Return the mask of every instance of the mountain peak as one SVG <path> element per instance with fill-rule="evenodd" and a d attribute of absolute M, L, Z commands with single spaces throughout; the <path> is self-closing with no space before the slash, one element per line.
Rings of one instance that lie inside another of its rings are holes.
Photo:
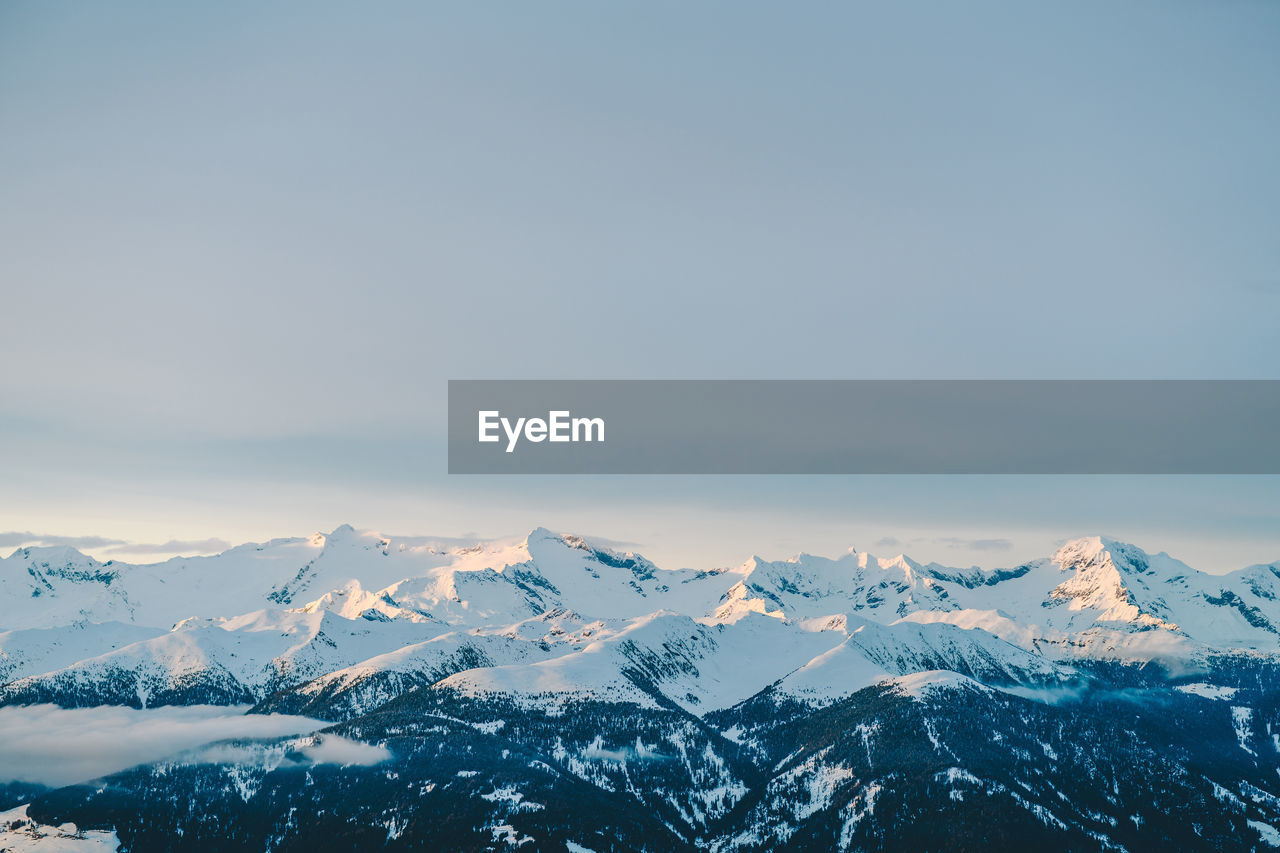
<path fill-rule="evenodd" d="M 62 566 L 78 566 L 103 565 L 95 559 L 72 546 L 66 545 L 54 545 L 52 546 L 31 546 L 15 549 L 10 558 L 21 556 L 30 561 L 41 565 Z"/>
<path fill-rule="evenodd" d="M 525 538 L 526 543 L 537 541 L 554 540 L 563 540 L 566 538 L 564 534 L 560 534 L 542 526 L 538 526 L 529 532 Z"/>
<path fill-rule="evenodd" d="M 344 523 L 335 528 L 326 538 L 330 541 L 339 540 L 352 538 L 358 536 L 358 531 L 350 524 Z"/>
<path fill-rule="evenodd" d="M 1053 556 L 1052 561 L 1060 566 L 1063 570 L 1107 566 L 1119 572 L 1145 572 L 1150 564 L 1149 554 L 1136 546 L 1099 535 L 1069 540 Z"/>

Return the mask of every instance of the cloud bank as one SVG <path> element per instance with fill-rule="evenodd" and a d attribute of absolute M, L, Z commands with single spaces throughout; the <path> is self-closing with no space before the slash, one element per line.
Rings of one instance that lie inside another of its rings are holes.
<path fill-rule="evenodd" d="M 95 550 L 107 555 L 121 554 L 136 555 L 203 554 L 222 552 L 232 547 L 232 542 L 219 538 L 188 540 L 171 539 L 162 543 L 144 543 L 93 535 L 79 536 L 69 536 L 53 534 L 40 534 L 29 531 L 0 531 L 0 548 L 66 546 L 82 550 Z"/>
<path fill-rule="evenodd" d="M 74 784 L 200 748 L 216 741 L 235 738 L 270 738 L 311 733 L 330 724 L 322 721 L 291 715 L 245 715 L 245 707 L 196 706 L 143 709 L 109 706 L 68 710 L 51 705 L 0 708 L 0 782 L 22 781 L 51 786 Z M 355 763 L 365 763 L 372 755 L 329 743 L 327 736 L 312 747 L 304 744 L 299 752 L 312 762 Z M 348 742 L 374 751 L 379 747 Z M 186 759 L 218 761 L 214 754 L 204 759 Z"/>
<path fill-rule="evenodd" d="M 209 538 L 200 540 L 182 540 L 172 539 L 163 543 L 122 543 L 106 548 L 106 553 L 155 554 L 216 553 L 230 549 L 233 545 L 229 541 L 219 538 Z"/>
<path fill-rule="evenodd" d="M 117 547 L 129 544 L 125 540 L 96 536 L 65 536 L 49 534 L 37 534 L 31 531 L 0 531 L 0 547 L 47 546 L 69 546 L 75 548 L 93 549 L 107 547 Z"/>
<path fill-rule="evenodd" d="M 1006 551 L 1012 549 L 1013 544 L 1010 540 L 1002 538 L 968 538 L 951 536 L 943 537 L 917 537 L 913 539 L 909 543 L 892 536 L 886 536 L 876 541 L 873 547 L 882 548 L 894 548 L 907 547 L 911 544 L 922 543 L 928 543 L 945 546 L 954 549 L 965 549 L 975 551 Z"/>

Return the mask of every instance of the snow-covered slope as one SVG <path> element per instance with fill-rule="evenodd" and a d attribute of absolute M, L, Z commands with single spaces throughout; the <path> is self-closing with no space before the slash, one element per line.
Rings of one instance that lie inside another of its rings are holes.
<path fill-rule="evenodd" d="M 29 818 L 26 805 L 0 812 L 0 851 L 7 853 L 109 853 L 118 849 L 119 841 L 115 832 L 95 830 L 82 831 L 72 823 L 57 826 L 43 825 Z"/>
<path fill-rule="evenodd" d="M 189 619 L 165 632 L 59 668 L 14 679 L 0 688 L 0 703 L 55 702 L 64 706 L 86 704 L 81 697 L 93 697 L 105 704 L 171 704 L 252 702 L 272 691 L 317 677 L 335 669 L 428 637 L 432 632 L 431 626 L 413 622 L 376 623 L 365 620 L 348 620 L 334 614 L 263 610 L 230 619 Z"/>
<path fill-rule="evenodd" d="M 161 629 L 116 622 L 78 622 L 67 626 L 6 631 L 0 634 L 0 683 L 65 667 L 85 659 L 109 653 L 114 650 L 159 636 L 166 632 Z"/>
<path fill-rule="evenodd" d="M 281 690 L 266 699 L 258 708 L 263 712 L 285 712 L 329 719 L 348 719 L 359 715 L 411 690 L 430 686 L 460 671 L 536 662 L 575 651 L 569 643 L 555 646 L 504 635 L 484 634 L 474 630 L 466 632 L 450 632 L 423 642 L 404 646 L 329 672 L 291 688 Z"/>
<path fill-rule="evenodd" d="M 681 614 L 658 612 L 631 621 L 618 630 L 610 630 L 580 651 L 530 665 L 514 665 L 468 670 L 441 681 L 440 687 L 457 689 L 469 695 L 499 694 L 558 702 L 584 699 L 631 702 L 644 706 L 675 704 L 697 714 L 741 702 L 846 639 L 839 630 L 814 630 L 752 613 L 732 623 L 703 623 Z"/>

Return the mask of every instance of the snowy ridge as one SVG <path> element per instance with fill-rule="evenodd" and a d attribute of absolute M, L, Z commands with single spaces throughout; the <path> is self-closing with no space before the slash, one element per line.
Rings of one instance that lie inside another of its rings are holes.
<path fill-rule="evenodd" d="M 666 571 L 641 556 L 539 528 L 523 538 L 468 543 L 430 538 L 392 538 L 343 526 L 330 533 L 238 546 L 218 555 L 145 565 L 99 562 L 70 548 L 25 548 L 0 561 L 0 598 L 7 630 L 0 634 L 0 703 L 156 704 L 268 702 L 265 706 L 348 718 L 410 690 L 435 686 L 468 694 L 597 699 L 679 707 L 699 715 L 743 701 L 765 690 L 825 703 L 888 678 L 944 669 L 990 685 L 1054 685 L 1080 677 L 1072 664 L 1086 660 L 1154 661 L 1194 667 L 1219 654 L 1273 655 L 1280 650 L 1280 564 L 1254 566 L 1222 577 L 1203 574 L 1172 558 L 1101 537 L 1073 540 L 1049 557 L 1007 569 L 960 569 L 856 551 L 832 559 L 804 554 L 780 562 L 754 557 L 733 569 Z"/>

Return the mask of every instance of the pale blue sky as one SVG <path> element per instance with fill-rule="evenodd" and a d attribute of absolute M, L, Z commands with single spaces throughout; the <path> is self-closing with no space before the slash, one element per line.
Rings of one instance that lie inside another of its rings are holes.
<path fill-rule="evenodd" d="M 1040 554 L 1054 538 L 1099 531 L 1226 568 L 1280 556 L 1280 483 L 1275 479 L 754 479 L 452 480 L 443 475 L 443 384 L 448 377 L 1125 377 L 1278 377 L 1280 312 L 1280 5 L 1272 3 L 854 4 L 254 4 L 7 3 L 0 6 L 0 318 L 0 529 L 145 541 L 262 538 L 351 523 L 405 533 L 516 532 L 539 523 L 635 541 L 670 563 L 728 562 L 774 547 L 816 550 L 924 536 L 908 553 L 967 564 Z M 1008 539 L 1004 553 L 970 553 L 958 540 Z"/>

